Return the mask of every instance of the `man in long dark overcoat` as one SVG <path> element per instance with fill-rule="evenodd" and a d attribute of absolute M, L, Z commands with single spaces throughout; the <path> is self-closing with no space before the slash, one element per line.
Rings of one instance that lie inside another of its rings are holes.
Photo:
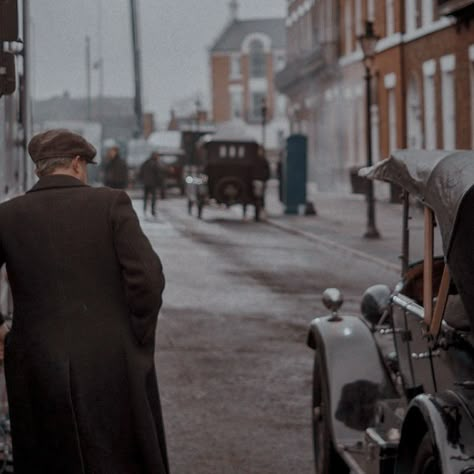
<path fill-rule="evenodd" d="M 151 212 L 152 216 L 156 216 L 156 208 L 157 190 L 160 189 L 162 195 L 163 193 L 162 189 L 164 185 L 164 170 L 160 163 L 160 157 L 157 152 L 153 152 L 147 160 L 141 165 L 138 176 L 144 187 L 143 210 L 146 215 L 149 199 L 151 203 Z"/>
<path fill-rule="evenodd" d="M 27 194 L 0 205 L 0 264 L 6 263 L 14 301 L 13 325 L 5 340 L 5 365 L 12 432 L 15 474 L 160 474 L 169 472 L 154 360 L 154 336 L 164 285 L 161 262 L 142 231 L 128 196 L 124 191 L 86 186 L 87 163 L 93 161 L 95 149 L 80 136 L 65 130 L 52 130 L 33 137 L 28 150 L 36 165 L 40 180 Z M 3 325 L 0 332 L 0 343 L 5 331 Z"/>
<path fill-rule="evenodd" d="M 128 184 L 128 169 L 126 161 L 121 158 L 119 147 L 115 145 L 107 150 L 106 159 L 104 167 L 104 185 L 116 189 L 125 189 Z"/>

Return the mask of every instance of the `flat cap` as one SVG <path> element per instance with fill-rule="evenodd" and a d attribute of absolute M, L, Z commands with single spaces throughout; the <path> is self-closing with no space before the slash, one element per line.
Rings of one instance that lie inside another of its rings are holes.
<path fill-rule="evenodd" d="M 57 158 L 72 158 L 79 156 L 90 163 L 95 163 L 94 158 L 97 154 L 95 147 L 80 135 L 69 130 L 65 129 L 54 129 L 40 133 L 34 136 L 29 143 L 28 147 L 28 151 L 34 163 L 48 159 Z"/>

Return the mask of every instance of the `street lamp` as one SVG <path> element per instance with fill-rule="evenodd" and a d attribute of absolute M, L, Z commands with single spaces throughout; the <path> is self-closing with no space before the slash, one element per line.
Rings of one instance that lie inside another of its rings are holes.
<path fill-rule="evenodd" d="M 262 148 L 265 155 L 266 130 L 267 118 L 268 108 L 267 104 L 266 99 L 265 97 L 262 97 L 261 102 L 261 113 L 262 135 Z"/>
<path fill-rule="evenodd" d="M 199 133 L 200 129 L 201 111 L 201 105 L 202 105 L 199 97 L 198 96 L 195 102 L 196 112 L 196 120 L 197 130 Z"/>
<path fill-rule="evenodd" d="M 372 103 L 371 96 L 371 91 L 372 67 L 374 59 L 376 46 L 379 37 L 375 34 L 372 21 L 365 21 L 365 31 L 363 35 L 358 36 L 358 40 L 360 44 L 363 54 L 363 59 L 365 70 L 366 92 L 366 129 L 367 151 L 367 166 L 373 166 L 372 152 L 371 108 Z M 375 218 L 375 211 L 374 188 L 372 180 L 367 180 L 366 194 L 367 208 L 367 228 L 363 238 L 376 239 L 380 238 L 380 234 L 376 227 Z"/>

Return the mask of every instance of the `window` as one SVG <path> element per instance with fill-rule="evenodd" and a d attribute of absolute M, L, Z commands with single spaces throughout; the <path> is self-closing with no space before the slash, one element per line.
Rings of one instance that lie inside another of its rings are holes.
<path fill-rule="evenodd" d="M 227 156 L 227 147 L 223 145 L 221 145 L 219 149 L 219 157 L 222 158 L 226 158 Z"/>
<path fill-rule="evenodd" d="M 253 78 L 261 78 L 266 77 L 266 57 L 263 45 L 261 41 L 257 40 L 253 40 L 250 45 L 249 52 L 250 50 L 250 76 Z"/>
<path fill-rule="evenodd" d="M 406 0 L 406 12 L 405 16 L 406 26 L 406 31 L 409 32 L 414 31 L 416 28 L 416 14 L 417 10 L 416 5 L 416 0 Z"/>
<path fill-rule="evenodd" d="M 394 24 L 394 0 L 386 0 L 386 36 L 390 36 L 390 35 L 394 34 L 395 27 Z"/>
<path fill-rule="evenodd" d="M 357 151 L 358 153 L 357 164 L 361 165 L 366 163 L 366 159 L 367 153 L 365 135 L 366 137 L 365 131 L 366 129 L 365 102 L 362 97 L 359 97 L 356 102 L 356 110 L 357 108 L 356 116 L 357 130 L 356 134 L 357 142 Z"/>
<path fill-rule="evenodd" d="M 242 118 L 243 108 L 242 92 L 238 90 L 232 90 L 230 93 L 231 118 Z"/>
<path fill-rule="evenodd" d="M 433 22 L 433 9 L 434 11 L 433 4 L 433 0 L 422 0 L 422 22 L 423 26 L 427 25 Z"/>
<path fill-rule="evenodd" d="M 230 146 L 229 149 L 229 157 L 231 158 L 235 158 L 236 156 L 236 147 L 234 146 Z"/>
<path fill-rule="evenodd" d="M 260 121 L 262 117 L 261 118 L 262 113 L 261 109 L 262 105 L 262 100 L 266 99 L 266 94 L 262 92 L 253 92 L 251 98 L 251 115 L 250 119 L 254 121 Z"/>
<path fill-rule="evenodd" d="M 372 21 L 374 21 L 375 17 L 375 3 L 374 5 L 375 0 L 368 0 L 367 3 L 367 20 Z"/>
<path fill-rule="evenodd" d="M 287 103 L 286 96 L 285 96 L 281 94 L 277 94 L 276 103 L 276 115 L 280 117 L 286 117 L 287 111 Z"/>
<path fill-rule="evenodd" d="M 397 148 L 397 114 L 396 91 L 396 87 L 397 77 L 395 73 L 389 73 L 384 76 L 384 85 L 387 92 L 387 110 L 388 118 L 387 122 L 388 128 L 388 139 L 389 152 L 390 152 Z"/>
<path fill-rule="evenodd" d="M 455 65 L 455 55 L 448 55 L 441 58 L 441 66 L 442 74 L 441 78 L 442 96 L 442 114 L 443 136 L 443 149 L 456 149 L 456 120 L 455 97 L 455 79 L 454 75 Z"/>
<path fill-rule="evenodd" d="M 279 53 L 274 56 L 275 65 L 275 71 L 278 72 L 284 69 L 286 61 L 285 56 L 283 53 Z"/>
<path fill-rule="evenodd" d="M 425 146 L 426 149 L 436 149 L 437 145 L 436 140 L 436 120 L 435 97 L 435 88 L 434 77 L 436 69 L 436 64 L 434 60 L 431 60 L 423 63 L 424 82 L 424 116 L 425 138 L 426 139 Z"/>
<path fill-rule="evenodd" d="M 351 0 L 346 0 L 345 5 L 344 13 L 345 31 L 345 50 L 346 54 L 352 53 L 352 46 L 353 34 L 352 25 L 353 23 L 351 7 Z"/>
<path fill-rule="evenodd" d="M 395 90 L 396 89 L 392 88 L 387 91 L 388 93 L 388 115 L 389 137 L 389 152 L 391 152 L 397 148 L 397 128 L 396 105 L 396 101 Z"/>
<path fill-rule="evenodd" d="M 358 36 L 363 33 L 362 22 L 362 9 L 361 0 L 355 0 L 355 30 L 356 36 Z"/>
<path fill-rule="evenodd" d="M 240 146 L 238 150 L 238 154 L 239 158 L 244 158 L 245 156 L 245 148 L 244 146 Z"/>
<path fill-rule="evenodd" d="M 350 166 L 354 166 L 356 163 L 356 148 L 355 144 L 357 139 L 356 134 L 356 125 L 355 114 L 357 110 L 354 99 L 351 97 L 347 99 L 346 108 L 346 115 L 348 122 L 346 143 L 347 157 L 347 161 Z"/>
<path fill-rule="evenodd" d="M 229 64 L 231 65 L 230 70 L 230 75 L 231 79 L 237 79 L 241 77 L 241 59 L 240 55 L 236 54 L 232 54 L 230 59 L 231 63 Z"/>

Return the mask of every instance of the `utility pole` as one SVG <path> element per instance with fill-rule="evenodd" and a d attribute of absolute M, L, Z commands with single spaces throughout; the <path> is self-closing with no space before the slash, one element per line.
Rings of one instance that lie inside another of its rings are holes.
<path fill-rule="evenodd" d="M 102 124 L 103 108 L 104 84 L 104 64 L 102 42 L 103 13 L 103 9 L 102 0 L 98 0 L 98 54 L 99 58 L 96 64 L 98 69 L 99 75 L 98 102 L 97 106 L 97 110 L 98 110 L 96 119 Z"/>
<path fill-rule="evenodd" d="M 134 107 L 136 123 L 135 133 L 134 134 L 136 139 L 143 135 L 143 118 L 142 95 L 141 61 L 141 53 L 140 46 L 139 29 L 137 5 L 137 0 L 130 0 L 131 14 L 131 24 L 132 38 L 133 56 L 135 87 L 135 92 Z"/>
<path fill-rule="evenodd" d="M 90 41 L 90 37 L 86 35 L 85 40 L 85 49 L 86 71 L 86 84 L 87 106 L 87 120 L 90 121 L 91 119 L 91 56 Z"/>
<path fill-rule="evenodd" d="M 22 53 L 22 69 L 21 92 L 21 110 L 23 134 L 23 156 L 21 173 L 22 183 L 22 187 L 25 192 L 30 186 L 30 171 L 27 149 L 27 144 L 29 140 L 31 131 L 30 130 L 31 111 L 30 106 L 30 71 L 29 67 L 30 63 L 30 40 L 29 36 L 30 30 L 30 11 L 29 0 L 23 0 L 22 5 L 23 46 Z"/>

